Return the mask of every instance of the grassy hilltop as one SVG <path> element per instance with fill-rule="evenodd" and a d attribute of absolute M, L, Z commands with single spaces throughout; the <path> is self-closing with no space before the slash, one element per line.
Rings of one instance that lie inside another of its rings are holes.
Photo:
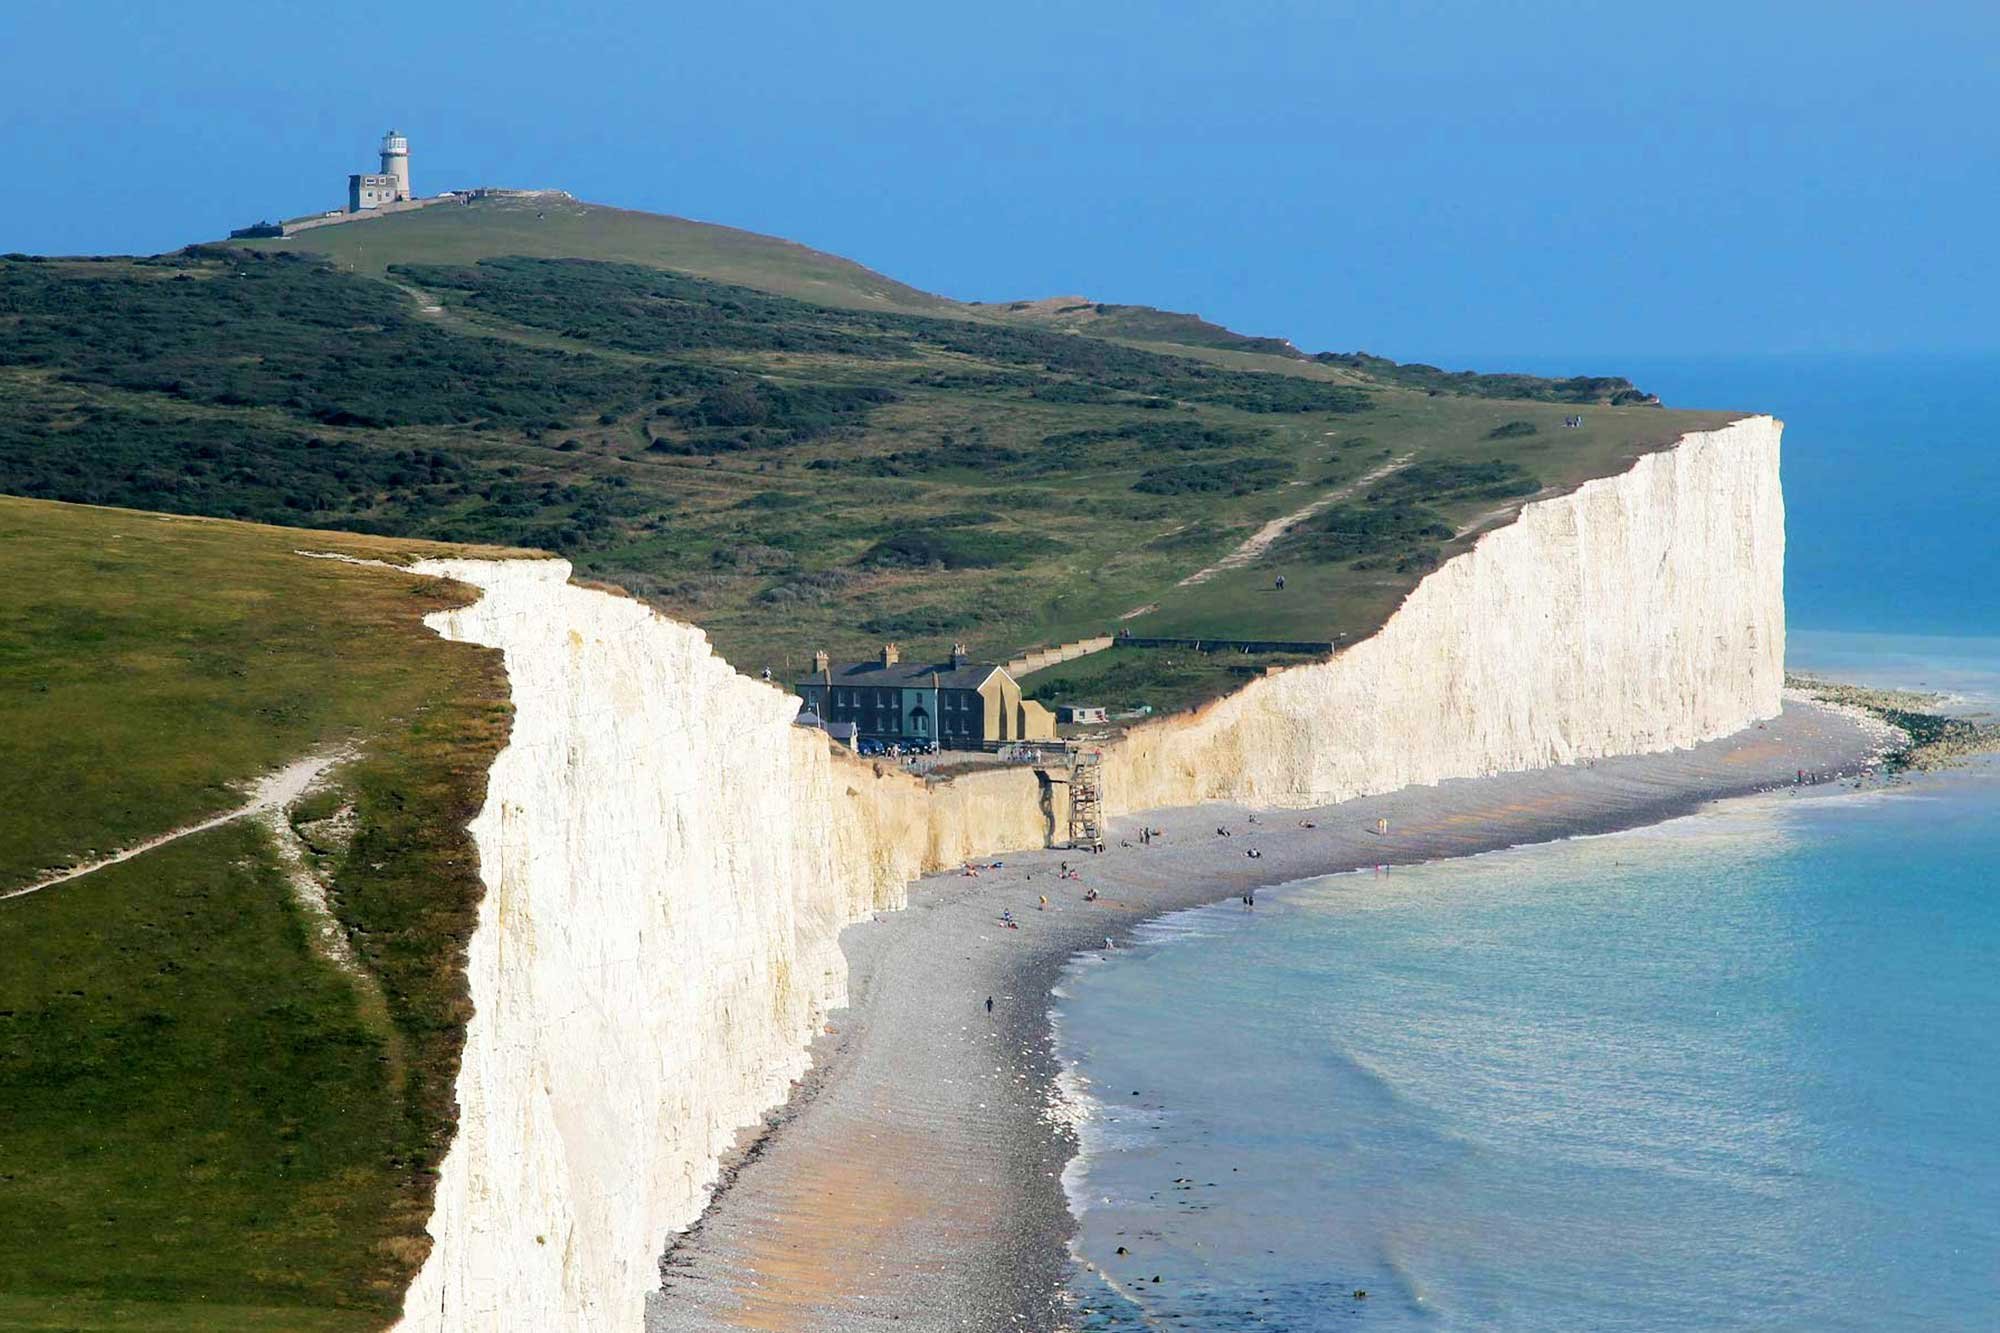
<path fill-rule="evenodd" d="M 546 547 L 704 627 L 740 668 L 792 670 L 817 646 L 854 654 L 892 636 L 923 652 L 958 638 L 991 655 L 1121 625 L 1135 632 L 1350 641 L 1372 630 L 1427 569 L 1534 495 L 1570 488 L 1723 416 L 1608 403 L 1624 382 L 1462 377 L 1360 357 L 1318 360 L 1181 315 L 1060 302 L 977 308 L 924 295 L 845 261 L 748 233 L 555 200 L 487 200 L 323 228 L 288 239 L 144 260 L 0 262 L 0 488 L 30 495 L 433 538 Z M 1193 587 L 1176 586 L 1258 530 L 1391 462 L 1410 466 L 1333 507 L 1259 559 Z"/>
<path fill-rule="evenodd" d="M 495 197 L 460 206 L 451 204 L 310 230 L 286 239 L 244 240 L 243 247 L 273 253 L 306 252 L 323 255 L 342 270 L 379 278 L 392 263 L 464 264 L 498 256 L 590 259 L 681 271 L 828 306 L 946 315 L 954 313 L 958 304 L 902 284 L 853 262 L 782 239 L 689 219 L 582 203 L 552 194 L 528 198 Z"/>

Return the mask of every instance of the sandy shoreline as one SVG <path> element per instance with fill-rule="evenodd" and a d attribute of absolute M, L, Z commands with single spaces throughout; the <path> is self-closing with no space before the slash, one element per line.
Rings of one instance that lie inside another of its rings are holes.
<path fill-rule="evenodd" d="M 814 1044 L 814 1069 L 725 1182 L 698 1224 L 672 1242 L 662 1262 L 663 1290 L 648 1300 L 649 1333 L 736 1328 L 783 1330 L 1061 1329 L 1072 1221 L 1060 1178 L 1076 1147 L 1073 1133 L 1050 1112 L 1058 1066 L 1048 1016 L 1051 992 L 1073 954 L 1124 939 L 1143 920 L 1259 887 L 1378 864 L 1405 864 L 1660 822 L 1719 799 L 1792 786 L 1798 769 L 1824 781 L 1856 771 L 1882 743 L 1870 723 L 1818 706 L 1790 701 L 1778 720 L 1686 751 L 1416 787 L 1310 812 L 1257 812 L 1215 804 L 1113 821 L 1111 849 L 1098 857 L 1046 850 L 1003 856 L 1001 870 L 931 876 L 912 888 L 909 909 L 849 927 L 840 940 L 850 962 L 852 1003 Z M 1142 822 L 1165 832 L 1151 847 L 1137 845 Z M 1079 867 L 1080 881 L 1058 880 L 1060 862 Z M 1003 909 L 1021 923 L 1017 931 L 999 923 Z"/>

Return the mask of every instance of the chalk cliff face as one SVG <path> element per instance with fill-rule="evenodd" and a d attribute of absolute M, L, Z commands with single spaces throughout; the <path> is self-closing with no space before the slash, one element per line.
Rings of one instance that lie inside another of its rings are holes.
<path fill-rule="evenodd" d="M 821 741 L 790 725 L 796 704 L 781 691 L 740 676 L 712 653 L 700 631 L 659 618 L 637 602 L 570 586 L 564 561 L 443 562 L 422 567 L 485 589 L 478 604 L 432 618 L 447 637 L 503 647 L 516 711 L 511 741 L 491 770 L 488 801 L 473 827 L 487 889 L 467 963 L 474 1006 L 459 1081 L 460 1127 L 443 1165 L 431 1229 L 436 1244 L 406 1300 L 403 1328 L 636 1329 L 664 1235 L 697 1216 L 718 1155 L 802 1072 L 811 1024 L 844 994 L 836 931 L 874 906 L 896 906 L 921 854 L 845 815 L 832 758 Z"/>
<path fill-rule="evenodd" d="M 702 633 L 614 595 L 570 586 L 564 561 L 437 562 L 420 567 L 484 589 L 477 605 L 432 617 L 441 634 L 504 649 L 517 717 L 473 830 L 487 887 L 467 965 L 474 1007 L 458 1084 L 461 1124 L 441 1170 L 429 1256 L 406 1299 L 403 1329 L 639 1329 L 664 1239 L 700 1214 L 721 1153 L 802 1073 L 809 1035 L 845 994 L 838 930 L 873 910 L 898 907 L 915 874 L 985 852 L 1043 844 L 1050 822 L 1031 771 L 988 772 L 934 787 L 831 751 L 823 736 L 790 726 L 796 702 L 716 658 Z M 1199 713 L 1145 726 L 1106 754 L 1107 804 L 1120 811 L 1223 798 L 1303 805 L 1420 782 L 1692 744 L 1777 713 L 1783 661 L 1782 551 L 1777 422 L 1755 417 L 1641 460 L 1628 472 L 1539 504 L 1427 578 L 1379 634 L 1330 661 L 1268 677 Z"/>
<path fill-rule="evenodd" d="M 917 873 L 994 846 L 1042 846 L 1047 828 L 1032 772 L 1003 772 L 935 788 L 830 749 L 823 735 L 792 726 L 797 699 L 730 669 L 699 630 L 658 616 L 636 601 L 570 585 L 566 561 L 428 562 L 417 568 L 482 588 L 480 602 L 430 619 L 443 636 L 502 648 L 516 712 L 510 742 L 491 770 L 487 803 L 472 828 L 487 889 L 467 958 L 473 1007 L 459 1079 L 460 1128 L 442 1166 L 431 1230 L 435 1245 L 406 1298 L 402 1329 L 637 1329 L 665 1236 L 699 1216 L 721 1155 L 804 1072 L 806 1043 L 825 1012 L 846 999 L 838 930 L 878 908 L 898 908 Z"/>
<path fill-rule="evenodd" d="M 1377 634 L 1328 661 L 1264 678 L 1199 713 L 1139 729 L 1106 756 L 1106 803 L 1133 810 L 1222 798 L 1306 806 L 1446 779 L 1682 747 L 1731 733 L 1779 711 L 1784 659 L 1784 509 L 1779 477 L 1779 422 L 1759 416 L 1684 438 L 1675 448 L 1642 457 L 1627 473 L 1587 483 L 1571 494 L 1526 506 L 1515 523 L 1490 533 L 1425 579 Z"/>

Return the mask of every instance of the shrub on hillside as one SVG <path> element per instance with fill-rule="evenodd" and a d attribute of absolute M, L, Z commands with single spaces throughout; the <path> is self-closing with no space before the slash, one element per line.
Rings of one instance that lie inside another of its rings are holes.
<path fill-rule="evenodd" d="M 1363 352 L 1317 354 L 1312 360 L 1357 371 L 1379 381 L 1425 391 L 1475 397 L 1573 403 L 1656 404 L 1656 397 L 1636 389 L 1625 377 L 1574 377 L 1555 379 L 1519 374 L 1481 374 L 1469 371 L 1451 372 L 1423 363 L 1402 364 Z"/>
<path fill-rule="evenodd" d="M 1284 554 L 1297 558 L 1333 563 L 1386 553 L 1398 560 L 1453 536 L 1453 530 L 1437 512 L 1405 500 L 1387 504 L 1350 504 L 1334 506 L 1302 524 L 1281 544 Z M 1367 568 L 1383 567 L 1379 560 Z"/>
<path fill-rule="evenodd" d="M 917 638 L 940 636 L 977 625 L 981 618 L 976 609 L 931 605 L 906 608 L 895 612 L 884 612 L 869 616 L 859 621 L 858 628 L 869 635 L 890 637 Z"/>
<path fill-rule="evenodd" d="M 1389 476 L 1370 490 L 1367 498 L 1373 502 L 1419 501 L 1432 504 L 1450 501 L 1504 499 L 1533 494 L 1541 488 L 1539 480 L 1514 461 L 1492 460 L 1483 462 L 1445 461 L 1415 463 Z"/>
<path fill-rule="evenodd" d="M 1053 539 L 974 529 L 949 529 L 941 531 L 915 531 L 900 533 L 877 542 L 860 558 L 861 565 L 882 568 L 939 568 L 948 570 L 988 568 L 1026 564 L 1038 553 L 1061 548 Z"/>
<path fill-rule="evenodd" d="M 1297 470 L 1289 460 L 1257 458 L 1221 463 L 1197 463 L 1147 471 L 1134 483 L 1132 489 L 1147 494 L 1164 495 L 1209 494 L 1243 495 L 1283 485 Z"/>

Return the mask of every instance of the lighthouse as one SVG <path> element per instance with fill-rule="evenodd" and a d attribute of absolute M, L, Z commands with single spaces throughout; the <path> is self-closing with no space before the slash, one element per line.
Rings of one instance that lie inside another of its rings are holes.
<path fill-rule="evenodd" d="M 413 198 L 409 160 L 409 147 L 407 139 L 393 128 L 381 139 L 380 162 L 381 175 L 394 178 L 394 200 L 405 201 Z"/>

